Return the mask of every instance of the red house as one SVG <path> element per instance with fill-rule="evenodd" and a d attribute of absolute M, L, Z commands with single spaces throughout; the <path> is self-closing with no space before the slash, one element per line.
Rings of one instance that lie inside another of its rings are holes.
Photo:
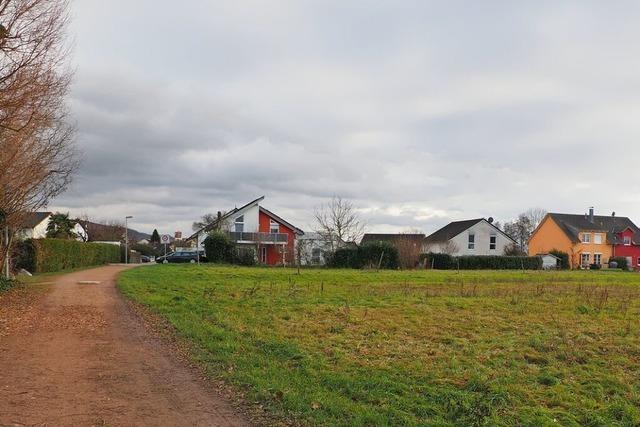
<path fill-rule="evenodd" d="M 235 208 L 223 215 L 219 213 L 215 221 L 190 236 L 186 241 L 197 242 L 202 249 L 204 240 L 209 232 L 216 229 L 227 233 L 239 248 L 247 248 L 255 251 L 258 263 L 269 265 L 283 265 L 291 264 L 295 261 L 294 252 L 297 236 L 304 235 L 303 231 L 259 204 L 265 199 L 263 195 L 239 208 Z"/>
<path fill-rule="evenodd" d="M 629 268 L 640 269 L 640 230 L 628 227 L 623 230 L 616 233 L 613 244 L 613 251 L 612 253 L 614 257 L 626 257 Z"/>

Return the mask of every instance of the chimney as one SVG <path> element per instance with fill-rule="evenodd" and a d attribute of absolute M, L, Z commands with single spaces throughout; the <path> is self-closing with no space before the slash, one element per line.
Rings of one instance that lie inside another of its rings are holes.
<path fill-rule="evenodd" d="M 589 221 L 592 223 L 594 223 L 594 207 L 590 207 L 589 210 Z"/>
<path fill-rule="evenodd" d="M 219 221 L 222 217 L 222 213 L 223 212 L 219 211 L 217 213 L 217 220 Z"/>

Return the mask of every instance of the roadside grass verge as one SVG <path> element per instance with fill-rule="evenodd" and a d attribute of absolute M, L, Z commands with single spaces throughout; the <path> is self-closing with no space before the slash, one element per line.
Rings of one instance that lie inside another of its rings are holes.
<path fill-rule="evenodd" d="M 316 425 L 494 425 L 527 426 L 550 425 L 631 426 L 640 425 L 640 274 L 608 272 L 406 271 L 301 270 L 258 268 L 162 265 L 122 272 L 118 284 L 124 294 L 167 319 L 179 334 L 194 344 L 193 358 L 213 376 L 242 388 L 251 402 L 257 402 L 276 416 Z"/>

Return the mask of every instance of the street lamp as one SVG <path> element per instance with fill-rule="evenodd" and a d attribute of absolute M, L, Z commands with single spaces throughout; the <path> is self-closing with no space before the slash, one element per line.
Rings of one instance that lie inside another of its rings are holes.
<path fill-rule="evenodd" d="M 134 217 L 132 216 L 125 216 L 125 264 L 128 264 L 128 219 L 130 219 Z"/>

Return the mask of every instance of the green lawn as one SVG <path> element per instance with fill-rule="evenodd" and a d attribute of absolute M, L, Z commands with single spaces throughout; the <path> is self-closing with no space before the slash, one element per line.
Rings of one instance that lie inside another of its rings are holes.
<path fill-rule="evenodd" d="M 316 425 L 489 425 L 538 426 L 543 425 L 640 426 L 640 274 L 616 272 L 533 272 L 475 271 L 471 272 L 304 270 L 298 276 L 295 270 L 233 267 L 161 265 L 124 271 L 118 283 L 124 294 L 164 316 L 184 338 L 194 343 L 193 357 L 212 375 L 244 389 L 250 402 L 258 402 L 276 416 Z"/>

